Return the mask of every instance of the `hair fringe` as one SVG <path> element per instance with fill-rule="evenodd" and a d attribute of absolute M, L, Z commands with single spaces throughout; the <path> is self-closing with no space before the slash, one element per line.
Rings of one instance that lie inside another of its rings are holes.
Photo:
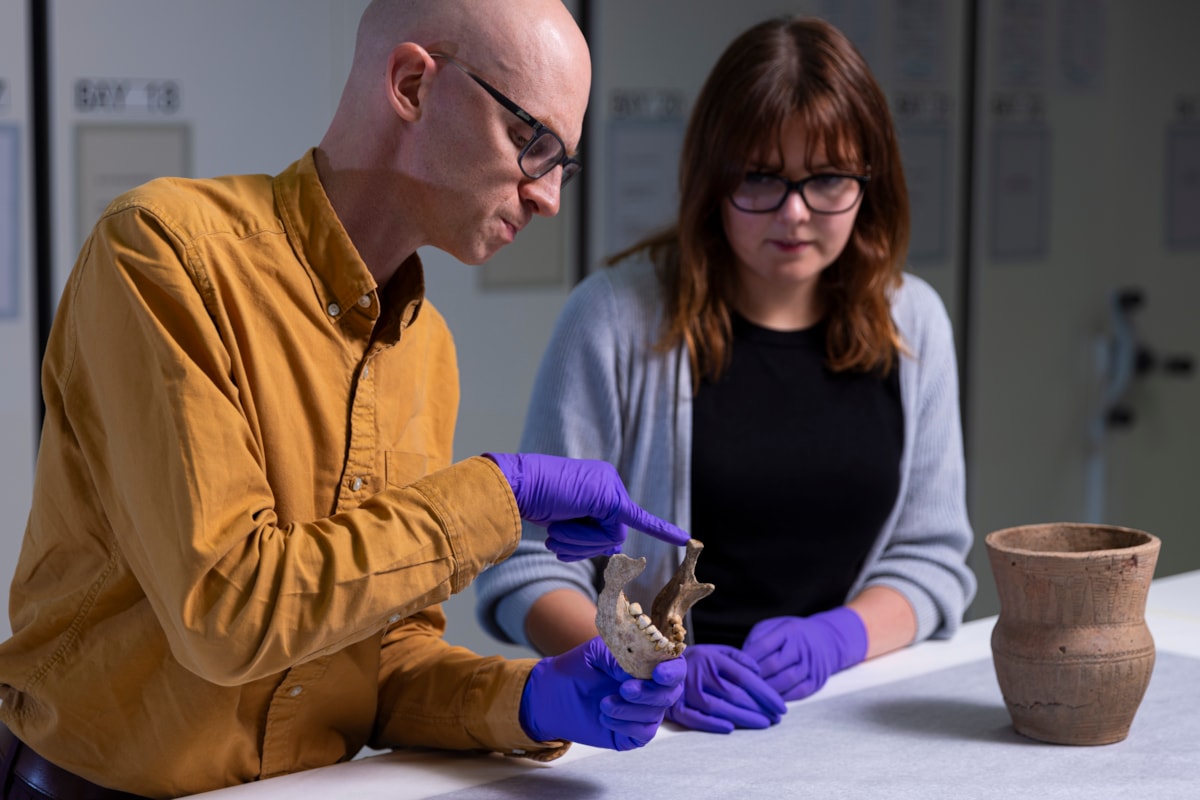
<path fill-rule="evenodd" d="M 909 243 L 909 205 L 897 140 L 886 99 L 861 55 L 838 29 L 816 18 L 783 17 L 762 22 L 739 35 L 719 58 L 702 87 L 685 133 L 679 172 L 680 206 L 677 221 L 606 259 L 609 266 L 638 255 L 654 263 L 665 300 L 664 317 L 656 348 L 664 352 L 680 345 L 686 346 L 696 389 L 703 379 L 716 380 L 728 365 L 732 343 L 733 300 L 737 288 L 733 254 L 723 232 L 719 207 L 748 159 L 763 145 L 761 131 L 746 128 L 745 119 L 761 120 L 778 134 L 784 122 L 798 112 L 813 131 L 810 148 L 821 142 L 841 155 L 852 153 L 870 169 L 871 179 L 863 194 L 851 238 L 837 260 L 823 271 L 817 285 L 828 326 L 827 363 L 835 371 L 889 372 L 908 351 L 891 316 L 891 295 L 903 280 L 903 258 Z"/>

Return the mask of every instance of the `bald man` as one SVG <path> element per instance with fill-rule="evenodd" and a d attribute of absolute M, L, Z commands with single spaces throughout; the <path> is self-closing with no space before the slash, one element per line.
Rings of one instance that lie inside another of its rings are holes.
<path fill-rule="evenodd" d="M 522 517 L 548 528 L 548 546 L 564 561 L 617 551 L 629 527 L 680 545 L 687 534 L 634 506 L 610 465 L 521 454 L 489 454 L 451 463 L 458 385 L 453 343 L 442 317 L 426 299 L 418 247 L 433 245 L 470 264 L 485 261 L 537 216 L 557 214 L 561 185 L 573 175 L 591 73 L 585 39 L 559 0 L 374 0 L 362 17 L 351 74 L 327 135 L 281 175 L 156 180 L 113 201 L 83 247 L 62 298 L 42 367 L 46 413 L 31 513 L 11 592 L 12 638 L 0 645 L 0 793 L 6 798 L 172 798 L 351 759 L 361 748 L 428 747 L 495 751 L 550 760 L 575 741 L 622 750 L 646 743 L 681 690 L 683 659 L 664 663 L 650 681 L 630 680 L 598 640 L 544 661 L 485 658 L 445 643 L 440 603 L 515 549 Z"/>

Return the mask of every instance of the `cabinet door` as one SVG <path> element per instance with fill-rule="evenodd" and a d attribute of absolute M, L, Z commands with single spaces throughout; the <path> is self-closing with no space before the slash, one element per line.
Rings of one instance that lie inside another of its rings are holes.
<path fill-rule="evenodd" d="M 59 292 L 92 225 L 110 197 L 161 173 L 204 177 L 237 173 L 277 173 L 321 139 L 347 74 L 357 14 L 349 15 L 337 0 L 109 0 L 50 0 L 50 27 L 55 179 L 55 273 Z"/>
<path fill-rule="evenodd" d="M 0 527 L 0 607 L 0 639 L 6 638 L 10 630 L 7 609 L 9 583 L 16 563 L 30 501 L 37 430 L 36 327 L 33 307 L 34 281 L 32 262 L 30 92 L 27 38 L 27 2 L 0 3 L 0 361 L 5 376 L 0 391 L 0 508 L 4 509 L 5 521 Z"/>
<path fill-rule="evenodd" d="M 1200 4 L 1153 0 L 1136 3 L 1072 0 L 1053 3 L 989 1 L 982 4 L 974 205 L 975 220 L 967 420 L 971 511 L 979 537 L 974 562 L 981 579 L 979 614 L 997 610 L 981 539 L 988 531 L 1013 524 L 1063 520 L 1100 521 L 1145 529 L 1163 538 L 1158 576 L 1200 567 L 1200 538 L 1195 537 L 1192 504 L 1200 471 L 1200 381 L 1184 375 L 1185 357 L 1200 355 L 1200 325 L 1196 324 L 1195 299 L 1200 291 L 1200 54 L 1192 35 L 1200 28 Z M 1138 346 L 1146 350 L 1148 370 L 1133 376 L 1116 396 L 1104 399 L 1114 374 L 1131 367 Z M 1125 315 L 1114 314 L 1114 298 L 1124 289 L 1141 296 L 1140 307 L 1130 299 Z"/>

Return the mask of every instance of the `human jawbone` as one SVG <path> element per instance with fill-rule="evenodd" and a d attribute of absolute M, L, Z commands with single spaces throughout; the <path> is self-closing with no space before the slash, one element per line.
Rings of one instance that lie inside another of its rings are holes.
<path fill-rule="evenodd" d="M 687 543 L 684 559 L 674 575 L 657 595 L 648 615 L 637 602 L 630 603 L 622 589 L 645 569 L 646 558 L 633 559 L 623 554 L 616 554 L 609 559 L 604 575 L 604 587 L 597 601 L 596 625 L 599 632 L 621 667 L 635 678 L 649 679 L 656 664 L 681 656 L 686 647 L 683 621 L 691 607 L 714 590 L 714 584 L 698 582 L 694 575 L 695 565 L 704 544 L 691 538 Z"/>

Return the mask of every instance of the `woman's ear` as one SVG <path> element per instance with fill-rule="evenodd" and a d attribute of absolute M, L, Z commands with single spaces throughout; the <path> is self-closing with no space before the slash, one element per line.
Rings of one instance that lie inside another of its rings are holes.
<path fill-rule="evenodd" d="M 417 121 L 421 115 L 424 98 L 428 88 L 431 72 L 435 67 L 433 59 L 425 49 L 415 43 L 402 43 L 393 49 L 388 60 L 388 98 L 397 115 L 408 121 Z"/>

